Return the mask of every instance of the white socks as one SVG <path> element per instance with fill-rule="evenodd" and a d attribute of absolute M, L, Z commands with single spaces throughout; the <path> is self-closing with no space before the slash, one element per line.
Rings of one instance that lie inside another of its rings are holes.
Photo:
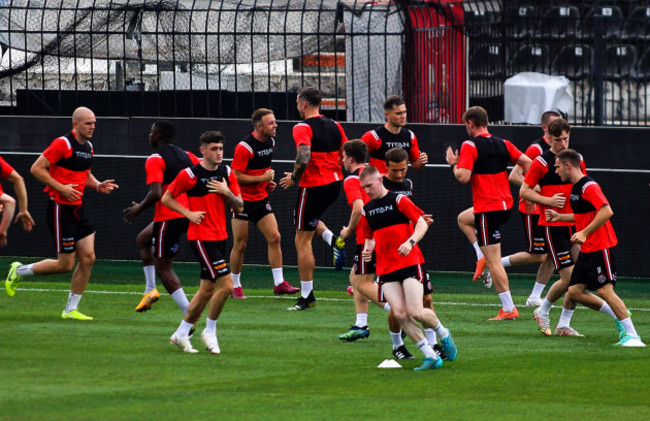
<path fill-rule="evenodd" d="M 404 344 L 401 334 L 401 329 L 400 332 L 394 333 L 395 332 L 390 332 L 391 339 L 393 343 L 393 350 L 397 349 L 398 348 Z"/>
<path fill-rule="evenodd" d="M 434 359 L 438 358 L 438 356 L 429 344 L 426 338 L 424 338 L 416 344 L 426 357 L 429 357 Z"/>
<path fill-rule="evenodd" d="M 283 267 L 278 267 L 280 268 L 273 268 L 271 269 L 274 282 L 274 285 L 277 286 L 284 282 L 283 271 Z"/>
<path fill-rule="evenodd" d="M 362 328 L 363 327 L 367 327 L 368 321 L 368 314 L 366 313 L 357 313 L 356 315 L 356 319 L 355 326 Z"/>
<path fill-rule="evenodd" d="M 194 325 L 183 320 L 182 320 L 178 328 L 177 329 L 176 333 L 181 336 L 189 336 L 189 333 L 191 329 Z"/>
<path fill-rule="evenodd" d="M 545 287 L 545 284 L 541 284 L 537 282 L 535 282 L 532 292 L 530 293 L 530 297 L 536 298 L 540 298 L 543 291 Z"/>
<path fill-rule="evenodd" d="M 145 293 L 147 293 L 155 289 L 156 289 L 156 274 L 154 265 L 147 265 L 142 267 L 144 272 L 146 285 L 145 288 Z"/>
<path fill-rule="evenodd" d="M 216 335 L 217 324 L 217 320 L 210 319 L 209 316 L 206 320 L 206 326 L 204 330 L 205 332 L 210 333 L 215 333 Z"/>
<path fill-rule="evenodd" d="M 178 306 L 183 312 L 184 313 L 186 312 L 189 305 L 189 302 L 183 288 L 179 288 L 171 294 L 172 299 L 175 301 Z"/>
<path fill-rule="evenodd" d="M 607 302 L 603 301 L 603 304 L 599 310 L 599 311 L 611 316 L 612 318 L 617 319 L 617 318 L 610 306 L 609 306 Z"/>
<path fill-rule="evenodd" d="M 233 280 L 233 288 L 238 288 L 242 286 L 240 281 L 241 273 L 235 274 L 236 273 L 231 273 Z"/>
<path fill-rule="evenodd" d="M 548 317 L 551 308 L 553 304 L 546 298 L 544 298 L 542 304 L 539 308 L 539 312 L 538 310 L 539 315 L 544 317 Z"/>
<path fill-rule="evenodd" d="M 82 294 L 75 294 L 71 292 L 70 291 L 68 300 L 65 308 L 65 312 L 69 312 L 77 309 L 79 303 L 82 297 Z"/>
<path fill-rule="evenodd" d="M 313 290 L 313 280 L 307 281 L 302 281 L 301 279 L 301 296 L 306 299 Z"/>
<path fill-rule="evenodd" d="M 33 268 L 33 262 L 32 264 L 28 264 L 19 266 L 16 270 L 17 275 L 22 278 L 28 276 L 32 276 L 34 275 Z"/>
<path fill-rule="evenodd" d="M 510 312 L 514 310 L 514 304 L 510 291 L 507 291 L 503 292 L 498 294 L 498 295 L 501 301 L 503 310 L 505 312 Z"/>
<path fill-rule="evenodd" d="M 484 256 L 481 250 L 480 251 L 480 246 L 479 246 L 477 241 L 472 244 L 472 245 L 475 250 L 477 258 L 477 261 L 484 257 Z"/>
<path fill-rule="evenodd" d="M 571 319 L 573 314 L 575 310 L 571 310 L 563 308 L 557 325 L 558 328 L 569 327 L 570 325 Z"/>
<path fill-rule="evenodd" d="M 333 233 L 329 230 L 325 230 L 322 235 L 323 240 L 329 245 L 332 246 Z"/>
<path fill-rule="evenodd" d="M 632 336 L 638 337 L 639 336 L 636 330 L 630 317 L 625 318 L 627 319 L 620 320 L 621 323 L 625 329 L 627 335 Z"/>
<path fill-rule="evenodd" d="M 504 268 L 511 267 L 512 265 L 510 261 L 510 257 L 508 256 L 504 257 L 502 257 L 501 262 L 504 267 Z"/>

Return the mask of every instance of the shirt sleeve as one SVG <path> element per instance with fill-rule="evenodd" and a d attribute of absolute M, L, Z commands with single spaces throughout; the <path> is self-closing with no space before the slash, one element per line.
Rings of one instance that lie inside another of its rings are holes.
<path fill-rule="evenodd" d="M 597 211 L 604 206 L 609 205 L 609 203 L 607 199 L 604 195 L 600 186 L 595 182 L 591 182 L 585 185 L 582 198 L 592 204 Z"/>
<path fill-rule="evenodd" d="M 419 158 L 420 152 L 418 143 L 417 138 L 414 133 L 410 131 L 411 141 L 411 146 L 409 152 L 409 161 L 412 162 L 419 160 Z"/>
<path fill-rule="evenodd" d="M 241 190 L 234 172 L 229 167 L 228 181 L 228 185 L 230 189 L 235 196 L 237 196 L 241 194 Z"/>
<path fill-rule="evenodd" d="M 186 192 L 192 188 L 196 182 L 194 177 L 190 176 L 190 173 L 188 173 L 188 169 L 185 169 L 180 172 L 168 187 L 168 191 L 170 191 L 173 197 L 177 197 L 182 194 Z"/>
<path fill-rule="evenodd" d="M 240 142 L 235 148 L 231 168 L 240 172 L 245 172 L 247 168 L 249 162 L 252 156 L 253 156 L 252 151 L 245 146 Z"/>
<path fill-rule="evenodd" d="M 408 197 L 403 195 L 399 195 L 397 199 L 397 205 L 399 210 L 410 220 L 415 224 L 421 216 L 425 213 L 413 203 Z"/>
<path fill-rule="evenodd" d="M 304 123 L 300 123 L 295 125 L 293 129 L 293 137 L 297 148 L 302 145 L 306 145 L 311 147 L 312 132 L 311 128 L 308 124 Z"/>
<path fill-rule="evenodd" d="M 462 168 L 467 169 L 471 171 L 473 170 L 473 166 L 478 156 L 477 149 L 473 141 L 467 139 L 461 146 L 460 154 L 458 164 L 458 168 Z"/>
<path fill-rule="evenodd" d="M 505 143 L 507 148 L 510 155 L 510 157 L 511 163 L 516 164 L 523 153 L 511 142 L 505 139 Z"/>
<path fill-rule="evenodd" d="M 43 153 L 46 159 L 47 158 L 51 165 L 53 165 L 62 159 L 69 158 L 72 154 L 72 149 L 66 139 L 62 138 L 58 138 L 53 141 Z"/>
<path fill-rule="evenodd" d="M 338 128 L 341 135 L 341 145 L 342 145 L 349 140 L 342 126 L 339 122 L 336 122 L 336 124 Z"/>
<path fill-rule="evenodd" d="M 195 165 L 201 162 L 202 160 L 202 159 L 198 157 L 193 153 L 189 151 L 186 151 L 186 152 L 190 159 L 192 163 L 192 165 Z"/>
<path fill-rule="evenodd" d="M 381 145 L 381 139 L 377 137 L 374 131 L 367 131 L 361 138 L 361 139 L 368 147 L 368 151 L 371 152 L 378 149 Z"/>
<path fill-rule="evenodd" d="M 524 181 L 527 185 L 533 188 L 539 184 L 539 182 L 544 176 L 548 170 L 548 167 L 546 163 L 542 162 L 541 158 L 537 157 L 533 162 L 529 170 L 525 176 Z"/>
<path fill-rule="evenodd" d="M 363 200 L 363 197 L 361 188 L 361 184 L 359 178 L 351 176 L 345 179 L 343 185 L 347 200 L 349 205 L 352 206 L 354 200 L 360 199 Z"/>
<path fill-rule="evenodd" d="M 1 157 L 0 158 L 0 179 L 6 179 L 14 170 L 14 168 L 9 164 Z"/>
<path fill-rule="evenodd" d="M 164 174 L 165 164 L 164 160 L 158 155 L 155 154 L 148 157 L 145 163 L 146 179 L 146 184 L 149 185 L 155 182 L 162 183 Z"/>

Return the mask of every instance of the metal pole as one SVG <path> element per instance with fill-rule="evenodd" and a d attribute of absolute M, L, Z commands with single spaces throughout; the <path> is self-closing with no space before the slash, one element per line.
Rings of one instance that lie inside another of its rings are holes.
<path fill-rule="evenodd" d="M 593 32 L 594 48 L 594 66 L 592 74 L 593 74 L 594 100 L 594 124 L 597 126 L 602 126 L 604 122 L 604 110 L 603 106 L 604 98 L 603 85 L 605 64 L 605 48 L 603 36 L 603 25 L 604 27 L 603 16 L 598 12 L 594 16 Z"/>

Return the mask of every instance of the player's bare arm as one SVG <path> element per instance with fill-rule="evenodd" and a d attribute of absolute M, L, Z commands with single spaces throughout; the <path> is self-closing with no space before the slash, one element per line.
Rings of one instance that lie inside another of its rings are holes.
<path fill-rule="evenodd" d="M 28 210 L 28 201 L 27 192 L 23 177 L 14 170 L 7 178 L 13 185 L 17 200 L 19 210 L 14 219 L 14 223 L 21 222 L 25 231 L 31 231 L 35 223 Z"/>
<path fill-rule="evenodd" d="M 310 160 L 311 156 L 311 147 L 307 145 L 300 145 L 297 149 L 297 154 L 296 158 L 293 172 L 284 172 L 285 176 L 280 181 L 280 186 L 285 189 L 294 185 L 297 184 L 300 178 L 305 171 Z"/>
<path fill-rule="evenodd" d="M 347 226 L 344 226 L 339 235 L 344 240 L 350 237 L 350 236 L 354 231 L 361 217 L 362 210 L 363 206 L 363 200 L 359 199 L 355 199 L 352 204 L 352 209 L 350 219 Z"/>
<path fill-rule="evenodd" d="M 255 184 L 263 182 L 273 182 L 275 175 L 275 171 L 270 168 L 260 175 L 251 175 L 243 173 L 237 170 L 233 170 L 238 181 L 239 185 L 248 185 Z"/>
<path fill-rule="evenodd" d="M 575 221 L 574 214 L 561 214 L 556 211 L 552 209 L 546 209 L 545 212 L 545 217 L 548 222 L 573 222 Z"/>
<path fill-rule="evenodd" d="M 75 184 L 63 184 L 54 179 L 49 173 L 50 163 L 48 159 L 44 155 L 40 155 L 31 167 L 30 171 L 34 177 L 47 186 L 59 192 L 67 201 L 72 202 L 80 199 L 82 195 L 80 191 L 76 189 L 77 185 Z"/>
<path fill-rule="evenodd" d="M 176 212 L 184 216 L 191 222 L 198 225 L 205 219 L 205 211 L 191 211 L 180 204 L 173 196 L 169 190 L 165 192 L 165 193 L 161 199 L 161 203 Z"/>
<path fill-rule="evenodd" d="M 463 184 L 469 183 L 471 176 L 471 171 L 467 169 L 463 168 L 458 168 L 459 154 L 458 150 L 454 150 L 449 146 L 446 151 L 446 159 L 447 163 L 451 166 L 453 174 L 457 180 Z"/>
<path fill-rule="evenodd" d="M 523 182 L 521 187 L 520 194 L 522 198 L 531 202 L 541 204 L 545 206 L 559 208 L 563 208 L 566 202 L 566 197 L 561 193 L 557 193 L 552 196 L 548 197 L 544 196 L 539 193 L 525 182 Z"/>
<path fill-rule="evenodd" d="M 207 186 L 210 192 L 220 194 L 225 197 L 226 201 L 231 208 L 236 212 L 242 212 L 244 208 L 244 203 L 241 195 L 236 196 L 230 189 L 226 181 L 224 180 L 219 181 L 214 179 L 207 182 Z"/>
<path fill-rule="evenodd" d="M 426 233 L 428 229 L 428 225 L 425 220 L 421 215 L 414 228 L 413 234 L 403 243 L 398 247 L 398 253 L 403 256 L 407 256 L 412 250 L 416 243 L 417 243 L 423 238 Z"/>
<path fill-rule="evenodd" d="M 147 194 L 143 200 L 139 203 L 133 201 L 129 207 L 123 209 L 124 217 L 124 221 L 128 223 L 132 223 L 135 219 L 137 215 L 146 209 L 153 205 L 161 199 L 162 193 L 162 183 L 158 182 L 154 182 L 149 185 L 149 190 Z"/>
<path fill-rule="evenodd" d="M 571 239 L 572 243 L 579 244 L 583 244 L 589 236 L 599 228 L 603 226 L 613 215 L 613 211 L 610 205 L 604 205 L 599 209 L 591 223 L 582 230 L 577 232 L 573 235 Z"/>

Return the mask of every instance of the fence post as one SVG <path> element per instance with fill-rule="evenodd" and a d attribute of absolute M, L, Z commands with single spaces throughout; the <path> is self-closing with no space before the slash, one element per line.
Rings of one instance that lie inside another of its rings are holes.
<path fill-rule="evenodd" d="M 605 60 L 603 33 L 603 17 L 599 11 L 594 16 L 593 32 L 594 46 L 594 68 L 592 69 L 593 79 L 592 81 L 594 90 L 594 124 L 597 126 L 602 126 L 604 121 L 604 111 L 603 106 L 604 98 L 603 87 Z"/>

